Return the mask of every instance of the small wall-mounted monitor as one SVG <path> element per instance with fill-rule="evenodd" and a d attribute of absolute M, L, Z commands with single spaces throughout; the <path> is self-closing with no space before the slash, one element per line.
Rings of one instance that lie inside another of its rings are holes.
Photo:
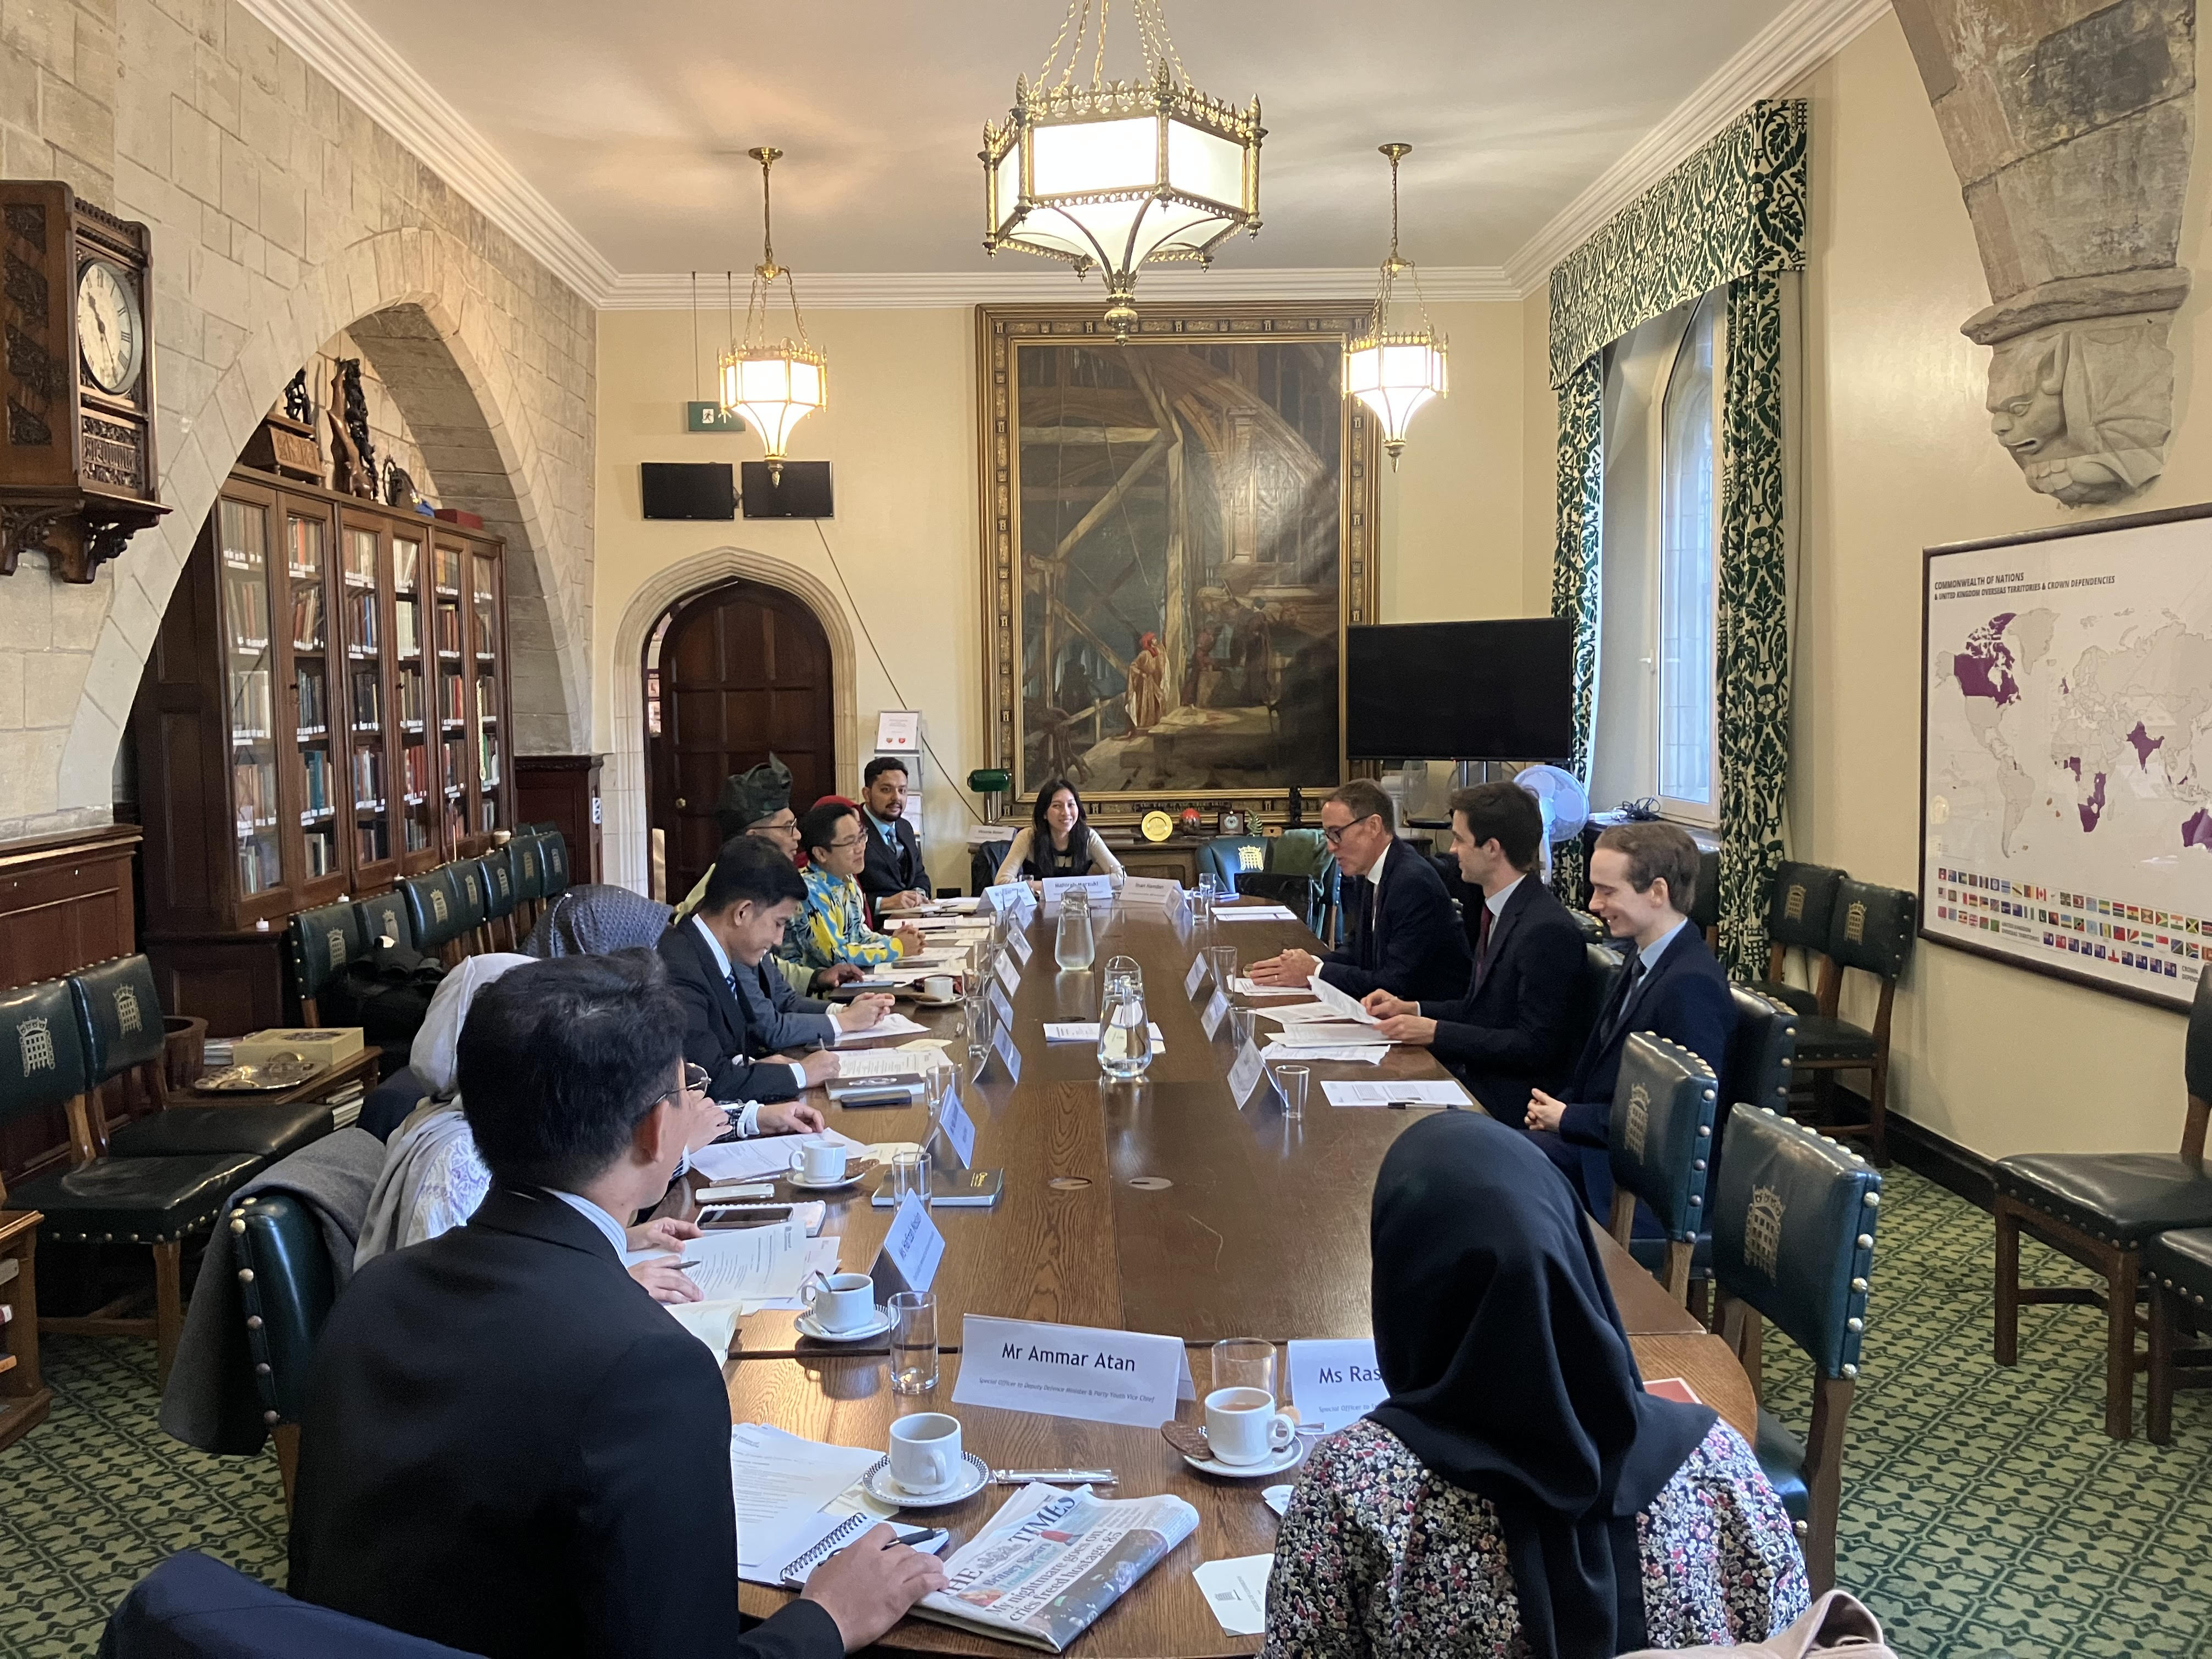
<path fill-rule="evenodd" d="M 647 520 L 728 520 L 737 517 L 732 469 L 728 463 L 641 463 L 642 516 Z"/>
<path fill-rule="evenodd" d="M 1570 624 L 1552 617 L 1410 624 L 1355 625 L 1346 629 L 1345 697 L 1347 756 L 1352 758 L 1559 762 L 1571 758 L 1574 738 L 1573 643 Z"/>
<path fill-rule="evenodd" d="M 780 481 L 771 480 L 769 464 L 765 461 L 741 462 L 741 500 L 745 519 L 826 519 L 834 517 L 830 462 L 787 460 L 782 464 Z"/>

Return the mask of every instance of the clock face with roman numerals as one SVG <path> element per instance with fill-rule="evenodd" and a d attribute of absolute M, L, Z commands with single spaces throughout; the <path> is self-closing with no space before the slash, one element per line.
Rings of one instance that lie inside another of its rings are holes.
<path fill-rule="evenodd" d="M 94 386 L 112 396 L 126 396 L 137 383 L 143 355 L 144 331 L 138 298 L 124 270 L 109 261 L 94 258 L 85 263 L 79 273 L 76 301 L 77 337 L 84 368 Z"/>

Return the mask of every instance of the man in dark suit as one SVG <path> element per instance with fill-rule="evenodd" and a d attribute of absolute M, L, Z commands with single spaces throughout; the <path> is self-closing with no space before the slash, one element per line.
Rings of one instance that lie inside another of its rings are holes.
<path fill-rule="evenodd" d="M 659 1199 L 708 1102 L 684 1087 L 683 1015 L 653 956 L 628 951 L 534 963 L 480 993 L 459 1044 L 459 1078 L 477 1148 L 492 1173 L 492 1192 L 465 1226 L 368 1263 L 337 1301 L 309 1364 L 289 1548 L 289 1590 L 296 1597 L 491 1659 L 659 1659 L 666 1655 L 739 1655 L 750 1659 L 833 1659 L 876 1639 L 945 1577 L 936 1560 L 894 1545 L 878 1527 L 817 1571 L 800 1599 L 741 1635 L 727 1396 L 714 1358 L 623 1271 L 623 1219 Z"/>
<path fill-rule="evenodd" d="M 858 878 L 864 896 L 878 916 L 921 905 L 928 902 L 928 876 L 916 834 L 905 815 L 908 775 L 904 763 L 896 757 L 878 756 L 864 769 L 863 820 L 868 836 L 865 865 Z"/>
<path fill-rule="evenodd" d="M 1257 984 L 1302 986 L 1316 975 L 1356 999 L 1380 989 L 1409 1000 L 1458 998 L 1465 993 L 1471 963 L 1466 939 L 1437 871 L 1423 854 L 1395 841 L 1395 808 L 1389 797 L 1370 780 L 1346 782 L 1327 798 L 1321 810 L 1322 831 L 1346 877 L 1341 900 L 1351 933 L 1345 946 L 1322 957 L 1295 949 L 1251 965 L 1249 975 Z"/>
<path fill-rule="evenodd" d="M 1538 1089 L 1528 1103 L 1528 1124 L 1548 1154 L 1575 1182 L 1593 1214 L 1603 1218 L 1610 1213 L 1612 1182 L 1607 1150 L 1613 1093 L 1626 1038 L 1632 1031 L 1650 1031 L 1697 1053 L 1726 1084 L 1724 1064 L 1736 1017 L 1725 973 L 1686 915 L 1695 902 L 1699 854 L 1691 836 L 1676 825 L 1652 821 L 1615 826 L 1601 834 L 1591 857 L 1592 911 L 1604 920 L 1613 939 L 1630 941 L 1631 950 L 1559 1099 Z"/>
<path fill-rule="evenodd" d="M 741 836 L 726 845 L 708 878 L 704 896 L 693 914 L 662 936 L 656 948 L 684 1016 L 681 1036 L 686 1059 L 708 1073 L 711 1097 L 724 1103 L 747 1103 L 737 1125 L 744 1135 L 790 1127 L 811 1132 L 822 1127 L 819 1114 L 804 1104 L 775 1105 L 836 1074 L 836 1057 L 830 1049 L 817 1049 L 800 1060 L 756 1057 L 765 1045 L 756 1040 L 747 1013 L 747 1001 L 775 993 L 757 981 L 763 958 L 783 937 L 786 922 L 805 900 L 803 878 L 771 844 L 755 837 Z M 752 975 L 756 981 L 749 996 L 739 975 Z"/>
<path fill-rule="evenodd" d="M 1520 1127 L 1531 1090 L 1562 1087 L 1571 1060 L 1584 950 L 1581 932 L 1535 873 L 1543 837 L 1542 814 L 1534 797 L 1514 782 L 1496 781 L 1459 791 L 1452 797 L 1453 852 L 1475 911 L 1475 964 L 1467 994 L 1457 1000 L 1403 999 L 1380 989 L 1365 997 L 1366 1011 L 1382 1020 L 1381 1033 L 1407 1045 L 1428 1047 L 1460 1077 L 1491 1115 Z"/>

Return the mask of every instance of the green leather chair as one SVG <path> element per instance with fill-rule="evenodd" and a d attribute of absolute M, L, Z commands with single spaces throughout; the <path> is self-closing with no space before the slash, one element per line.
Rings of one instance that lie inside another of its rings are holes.
<path fill-rule="evenodd" d="M 1892 1009 L 1897 982 L 1910 959 L 1916 932 L 1917 898 L 1913 893 L 1846 879 L 1838 882 L 1818 1012 L 1800 1017 L 1794 1066 L 1796 1076 L 1810 1073 L 1822 1085 L 1840 1071 L 1865 1071 L 1869 1075 L 1869 1121 L 1863 1126 L 1831 1126 L 1832 1133 L 1842 1137 L 1865 1138 L 1875 1163 L 1887 1164 L 1886 1114 Z M 1880 986 L 1876 1015 L 1870 1028 L 1861 1027 L 1838 1017 L 1840 989 L 1848 969 L 1874 975 Z"/>
<path fill-rule="evenodd" d="M 212 1153 L 246 1153 L 265 1164 L 332 1131 L 332 1111 L 326 1103 L 172 1105 L 167 1088 L 164 1062 L 165 1034 L 153 971 L 144 955 L 133 955 L 95 965 L 69 976 L 94 1090 L 118 1079 L 131 1081 L 159 1108 L 153 1115 L 133 1119 L 96 1138 L 110 1158 L 131 1159 Z M 91 1106 L 98 1131 L 106 1127 L 95 1096 Z"/>
<path fill-rule="evenodd" d="M 525 934 L 535 923 L 545 892 L 543 855 L 537 836 L 524 831 L 511 837 L 505 848 L 516 895 L 516 904 L 512 924 L 518 935 Z"/>
<path fill-rule="evenodd" d="M 307 1206 L 283 1192 L 268 1192 L 246 1197 L 228 1212 L 228 1225 L 231 1231 L 254 1386 L 261 1404 L 263 1420 L 276 1443 L 288 1510 L 291 1504 L 298 1456 L 298 1422 L 304 1399 L 308 1360 L 337 1293 L 336 1275 L 319 1224 Z"/>
<path fill-rule="evenodd" d="M 570 884 L 570 870 L 568 848 L 564 836 L 556 827 L 541 824 L 537 830 L 543 868 L 543 897 L 550 901 L 568 889 Z"/>
<path fill-rule="evenodd" d="M 1638 1200 L 1650 1208 L 1666 1237 L 1666 1259 L 1659 1278 L 1677 1303 L 1686 1306 L 1692 1254 L 1705 1218 L 1705 1203 L 1719 1091 L 1718 1080 L 1711 1067 L 1694 1053 L 1650 1032 L 1633 1032 L 1625 1042 L 1608 1126 L 1608 1160 L 1614 1187 L 1610 1231 L 1625 1249 L 1629 1246 Z"/>
<path fill-rule="evenodd" d="M 2131 1437 L 2137 1295 L 2146 1270 L 2166 1279 L 2152 1297 L 2151 1438 L 2160 1441 L 2168 1431 L 2172 1377 L 2160 1358 L 2161 1342 L 2169 1358 L 2177 1308 L 2166 1300 L 2169 1294 L 2191 1294 L 2199 1287 L 2197 1230 L 2212 1229 L 2212 1175 L 2203 1164 L 2208 1122 L 2212 1122 L 2212 969 L 2200 973 L 2188 1020 L 2185 1052 L 2185 1118 L 2179 1153 L 2024 1154 L 2000 1159 L 1993 1170 L 1996 1256 L 1995 1350 L 2000 1365 L 2017 1363 L 2018 1307 L 2022 1304 L 2085 1303 L 2105 1307 L 2107 1315 L 2106 1432 L 2116 1440 Z M 2023 1287 L 2020 1282 L 2019 1238 L 2023 1230 L 2102 1276 L 2104 1291 L 2079 1286 Z"/>
<path fill-rule="evenodd" d="M 1603 945 L 1609 938 L 1605 924 L 1589 910 L 1570 907 L 1567 913 L 1583 933 L 1587 944 Z"/>
<path fill-rule="evenodd" d="M 380 939 L 390 939 L 398 946 L 412 951 L 420 949 L 405 896 L 397 890 L 358 902 L 356 907 L 362 930 L 364 955 L 373 956 Z"/>
<path fill-rule="evenodd" d="M 446 867 L 451 878 L 453 893 L 462 917 L 463 931 L 458 938 L 465 951 L 482 948 L 483 930 L 489 917 L 489 908 L 482 878 L 477 871 L 481 860 L 471 859 L 453 861 Z"/>
<path fill-rule="evenodd" d="M 1820 1013 L 1821 989 L 1808 990 L 1788 982 L 1784 977 L 1790 951 L 1801 951 L 1817 985 L 1823 985 L 1829 969 L 1827 956 L 1837 889 L 1848 878 L 1842 870 L 1810 863 L 1787 861 L 1777 866 L 1765 923 L 1770 957 L 1766 978 L 1754 982 L 1751 988 L 1810 1018 Z"/>
<path fill-rule="evenodd" d="M 350 902 L 340 902 L 294 914 L 287 923 L 287 936 L 303 1022 L 310 1026 L 322 1024 L 318 1001 L 325 989 L 354 962 L 368 960 L 370 938 L 364 922 L 362 907 Z"/>
<path fill-rule="evenodd" d="M 465 933 L 467 911 L 452 866 L 441 866 L 421 874 L 402 879 L 398 889 L 405 905 L 416 950 L 427 956 L 447 957 L 448 947 Z"/>
<path fill-rule="evenodd" d="M 1261 873 L 1266 869 L 1267 840 L 1256 836 L 1212 837 L 1200 845 L 1196 856 L 1198 872 L 1214 876 L 1224 895 L 1237 894 L 1237 877 L 1243 873 Z"/>
<path fill-rule="evenodd" d="M 1735 1348 L 1757 1393 L 1761 1386 L 1761 1319 L 1771 1323 L 1811 1359 L 1815 1378 L 1808 1434 L 1802 1440 L 1761 1405 L 1754 1451 L 1798 1530 L 1814 1596 L 1832 1588 L 1844 1431 L 1860 1363 L 1882 1176 L 1859 1155 L 1768 1109 L 1738 1110 L 1730 1123 L 1728 1151 L 1713 1192 L 1713 1259 L 1720 1333 Z"/>
<path fill-rule="evenodd" d="M 45 1237 L 75 1243 L 148 1246 L 154 1260 L 155 1310 L 151 1318 L 125 1316 L 136 1291 L 86 1316 L 39 1316 L 41 1334 L 126 1335 L 155 1340 L 159 1376 L 164 1382 L 182 1330 L 181 1242 L 212 1225 L 228 1194 L 262 1165 L 253 1154 L 213 1152 L 129 1158 L 100 1158 L 94 1145 L 88 1092 L 94 1073 L 70 986 L 57 981 L 0 993 L 0 1128 L 15 1119 L 63 1106 L 70 1125 L 71 1167 L 33 1177 L 11 1190 L 0 1188 L 0 1207 L 41 1212 Z M 159 1034 L 158 1006 L 141 1016 Z"/>
<path fill-rule="evenodd" d="M 1720 910 L 1720 854 L 1717 849 L 1699 848 L 1696 885 L 1688 919 L 1710 946 L 1716 945 Z"/>
<path fill-rule="evenodd" d="M 510 862 L 502 852 L 496 851 L 473 862 L 477 879 L 483 890 L 486 919 L 483 931 L 491 947 L 513 951 L 517 947 L 513 920 L 518 900 Z M 499 936 L 505 935 L 502 945 Z"/>

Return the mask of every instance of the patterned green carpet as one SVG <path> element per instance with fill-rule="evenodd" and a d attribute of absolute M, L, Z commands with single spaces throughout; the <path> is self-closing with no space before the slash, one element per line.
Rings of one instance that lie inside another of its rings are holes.
<path fill-rule="evenodd" d="M 1871 1603 L 1907 1659 L 2094 1659 L 2104 1655 L 2203 1656 L 2212 1643 L 2212 1391 L 2180 1396 L 2172 1449 L 2110 1443 L 2101 1432 L 2101 1315 L 2084 1306 L 2023 1310 L 2021 1366 L 2002 1371 L 1990 1358 L 1991 1226 L 1983 1213 L 1900 1167 L 1890 1174 L 1881 1223 L 1865 1364 L 1850 1425 L 1840 1579 Z M 56 1659 L 93 1653 L 106 1612 L 145 1571 L 173 1550 L 192 1546 L 277 1583 L 283 1574 L 283 1520 L 275 1458 L 216 1459 L 186 1450 L 155 1427 L 151 1345 L 80 1340 L 49 1343 L 47 1373 L 57 1399 L 48 1422 L 0 1456 L 0 1656 Z M 1809 1374 L 1789 1344 L 1769 1336 L 1770 1404 L 1798 1428 L 1806 1422 Z M 2032 1278 L 2087 1277 L 2030 1244 L 2024 1262 Z"/>

